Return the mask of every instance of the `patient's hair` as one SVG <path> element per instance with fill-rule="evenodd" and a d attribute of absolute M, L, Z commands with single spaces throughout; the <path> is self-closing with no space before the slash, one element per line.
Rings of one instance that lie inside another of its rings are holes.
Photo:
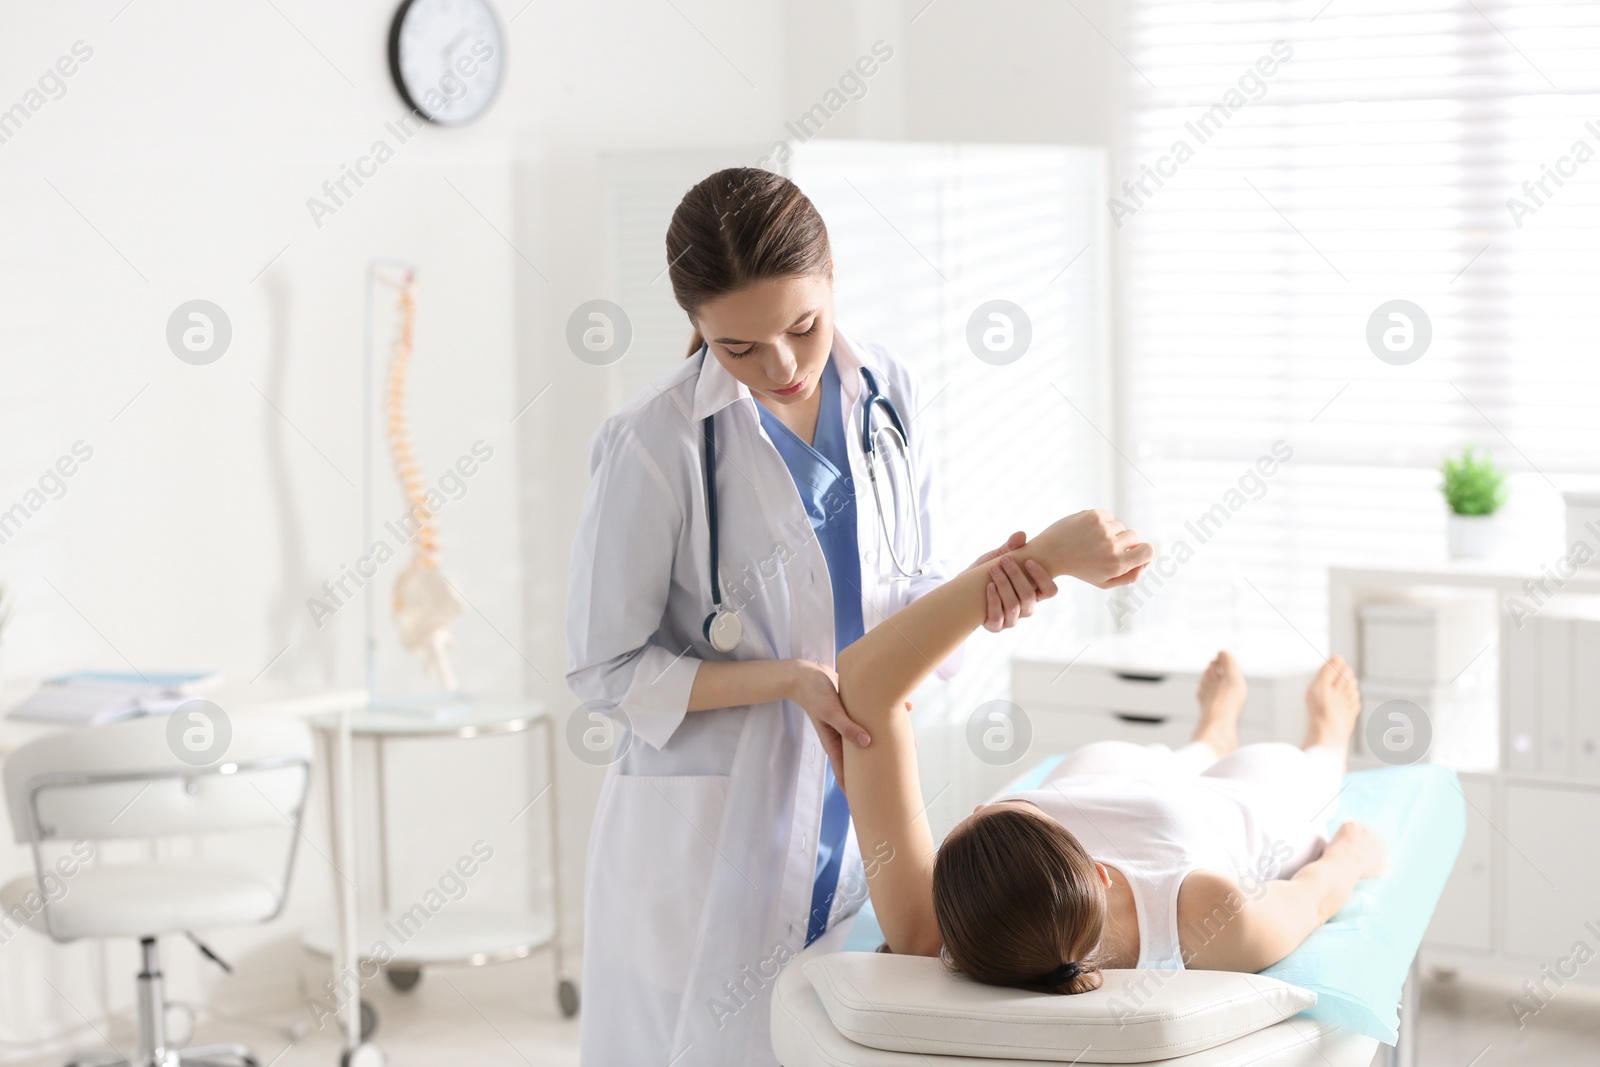
<path fill-rule="evenodd" d="M 759 168 L 735 167 L 716 172 L 689 189 L 674 212 L 666 234 L 668 271 L 675 299 L 693 320 L 703 303 L 764 281 L 782 277 L 831 274 L 832 253 L 826 226 L 811 201 L 788 178 Z M 697 351 L 702 341 L 697 329 L 689 354 Z"/>
<path fill-rule="evenodd" d="M 937 854 L 933 876 L 933 903 L 948 963 L 976 982 L 1066 995 L 1098 989 L 1102 981 L 1094 956 L 1102 935 L 1106 911 L 1104 889 L 1093 861 L 1071 833 L 1049 817 L 1009 808 L 982 809 L 946 838 Z M 1052 982 L 1050 976 L 1068 963 L 1077 963 L 1079 974 Z"/>

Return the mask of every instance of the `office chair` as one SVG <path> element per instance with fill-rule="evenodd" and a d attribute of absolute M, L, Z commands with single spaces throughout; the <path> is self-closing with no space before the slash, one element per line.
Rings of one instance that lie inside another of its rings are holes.
<path fill-rule="evenodd" d="M 138 1051 L 132 1058 L 115 1049 L 68 1056 L 65 1067 L 187 1067 L 220 1059 L 258 1067 L 254 1054 L 244 1044 L 218 1044 L 179 1050 L 166 1047 L 165 1008 L 157 944 L 159 935 L 270 921 L 284 906 L 310 777 L 313 744 L 310 729 L 299 719 L 254 714 L 231 719 L 231 739 L 211 763 L 196 765 L 177 754 L 183 745 L 169 741 L 169 715 L 153 715 L 107 725 L 65 730 L 31 742 L 5 758 L 4 787 L 15 841 L 31 845 L 35 870 L 0 887 L 0 925 L 28 925 L 62 943 L 86 937 L 134 937 L 141 943 L 141 967 L 137 977 Z M 80 843 L 235 833 L 264 827 L 287 828 L 290 837 L 279 877 L 269 876 L 238 861 L 211 856 L 138 863 L 75 862 L 90 851 Z M 76 841 L 72 854 L 47 861 L 45 845 L 55 852 Z"/>

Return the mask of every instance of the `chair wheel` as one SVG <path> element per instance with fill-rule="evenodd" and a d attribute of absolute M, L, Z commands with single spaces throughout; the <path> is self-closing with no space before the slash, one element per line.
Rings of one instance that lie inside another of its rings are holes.
<path fill-rule="evenodd" d="M 558 1004 L 563 1016 L 571 1019 L 577 1015 L 580 1007 L 580 996 L 577 984 L 569 979 L 562 979 L 558 984 L 557 994 Z"/>
<path fill-rule="evenodd" d="M 385 1067 L 387 1062 L 386 1055 L 380 1047 L 372 1044 L 362 1043 L 354 1049 L 345 1051 L 341 1057 L 341 1067 Z"/>
<path fill-rule="evenodd" d="M 420 982 L 422 975 L 421 969 L 417 967 L 401 967 L 391 966 L 385 968 L 385 976 L 390 986 L 398 992 L 411 992 Z"/>

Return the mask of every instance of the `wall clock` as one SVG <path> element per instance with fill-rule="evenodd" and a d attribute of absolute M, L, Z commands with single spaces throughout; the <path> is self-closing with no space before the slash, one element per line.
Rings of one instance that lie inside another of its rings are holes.
<path fill-rule="evenodd" d="M 500 23 L 486 0 L 404 0 L 397 9 L 390 28 L 388 51 L 390 73 L 401 96 L 414 111 L 429 121 L 446 126 L 464 125 L 479 116 L 494 99 L 504 73 L 504 51 Z"/>

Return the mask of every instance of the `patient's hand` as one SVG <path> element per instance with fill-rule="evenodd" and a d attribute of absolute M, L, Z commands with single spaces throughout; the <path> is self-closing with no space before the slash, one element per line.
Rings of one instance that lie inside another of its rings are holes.
<path fill-rule="evenodd" d="M 987 615 L 983 626 L 991 632 L 999 632 L 1015 625 L 1019 618 L 1031 616 L 1039 602 L 1055 596 L 1058 591 L 1055 581 L 1039 561 L 1029 559 L 1020 565 L 1010 554 L 1028 543 L 1025 533 L 1017 530 L 1000 548 L 982 554 L 967 570 L 988 566 L 990 582 L 987 588 Z"/>
<path fill-rule="evenodd" d="M 1106 510 L 1087 510 L 1062 518 L 1045 529 L 1032 543 L 1042 554 L 1046 566 L 1052 573 L 1069 575 L 1102 589 L 1128 584 L 1137 580 L 1143 568 L 1153 558 L 1153 549 Z"/>

